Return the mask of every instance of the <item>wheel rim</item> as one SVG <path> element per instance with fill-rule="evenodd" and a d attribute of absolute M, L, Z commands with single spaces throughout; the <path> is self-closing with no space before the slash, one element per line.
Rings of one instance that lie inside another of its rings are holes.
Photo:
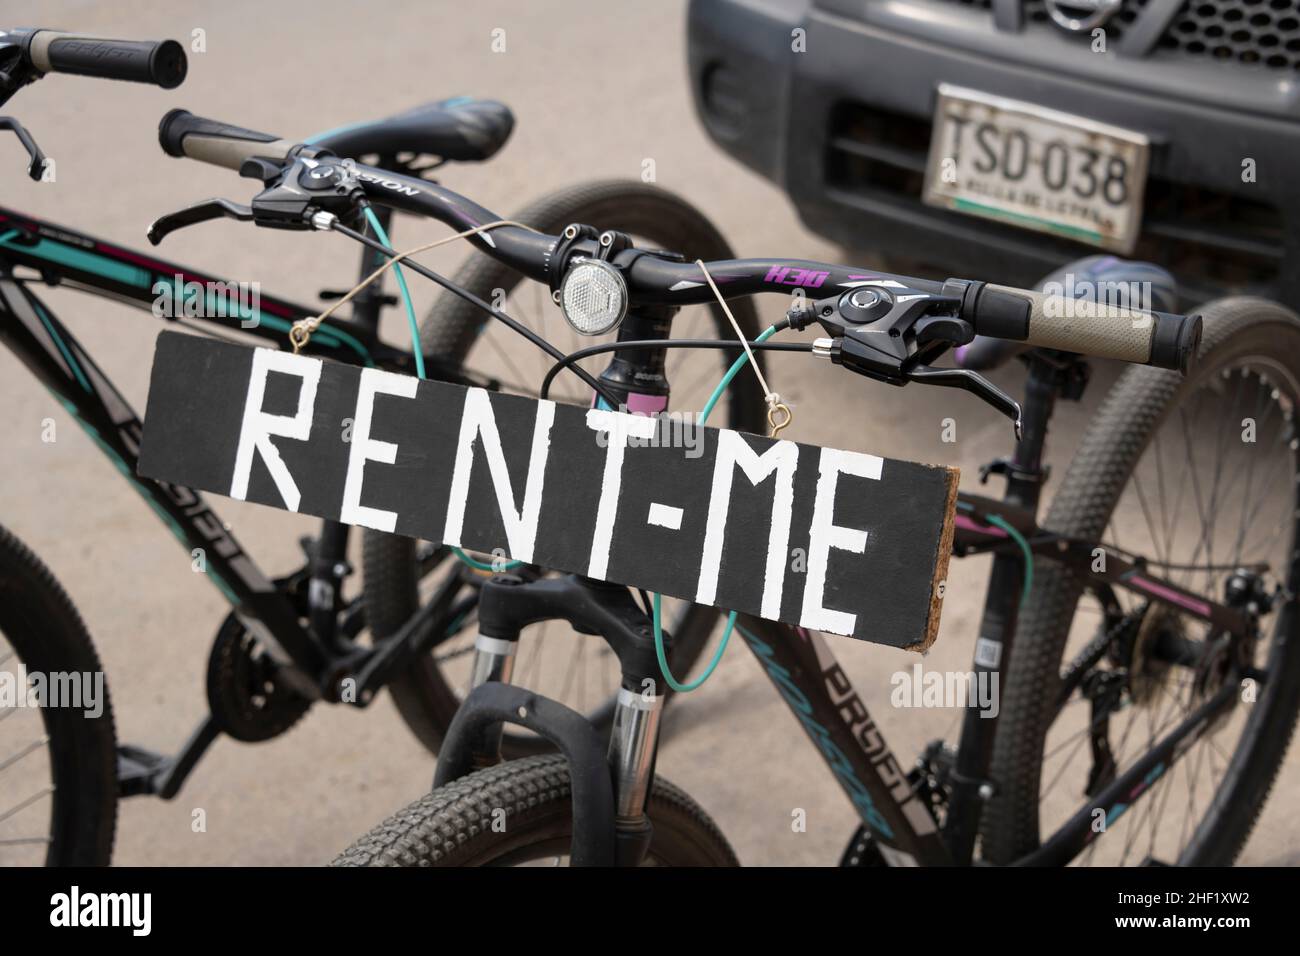
<path fill-rule="evenodd" d="M 1211 832 L 1233 808 L 1231 798 L 1259 736 L 1267 693 L 1275 693 L 1280 656 L 1278 626 L 1283 605 L 1297 589 L 1295 561 L 1297 465 L 1294 414 L 1300 389 L 1290 371 L 1268 356 L 1249 354 L 1214 370 L 1171 412 L 1152 437 L 1120 497 L 1103 538 L 1109 546 L 1152 558 L 1154 572 L 1193 592 L 1223 600 L 1226 580 L 1239 568 L 1250 568 L 1268 593 L 1281 589 L 1270 612 L 1261 617 L 1255 642 L 1227 637 L 1179 614 L 1157 613 L 1120 588 L 1115 595 L 1086 594 L 1080 601 L 1064 654 L 1063 682 L 1073 673 L 1077 685 L 1046 732 L 1040 774 L 1040 833 L 1053 833 L 1087 796 L 1089 774 L 1102 774 L 1107 760 L 1093 748 L 1093 728 L 1100 730 L 1120 774 L 1216 690 L 1240 679 L 1243 667 L 1255 668 L 1263 675 L 1260 683 L 1243 682 L 1230 708 L 1124 813 L 1097 820 L 1093 828 L 1104 827 L 1076 862 L 1085 865 L 1133 865 L 1148 861 L 1195 863 L 1204 852 Z M 1084 671 L 1085 649 L 1102 627 L 1112 636 L 1104 657 Z M 1171 663 L 1171 647 L 1196 649 L 1195 663 Z M 1117 709 L 1093 705 L 1102 687 L 1117 695 Z"/>
<path fill-rule="evenodd" d="M 50 737 L 41 708 L 13 705 L 0 706 L 0 865 L 32 866 L 45 864 L 53 849 L 52 838 L 56 787 L 49 746 Z M 16 693 L 21 694 L 27 690 L 19 657 L 14 647 L 0 633 L 0 675 L 7 681 L 12 680 Z"/>

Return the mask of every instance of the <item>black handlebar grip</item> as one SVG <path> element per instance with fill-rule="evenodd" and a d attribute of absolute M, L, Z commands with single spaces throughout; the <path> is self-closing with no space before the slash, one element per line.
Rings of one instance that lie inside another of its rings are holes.
<path fill-rule="evenodd" d="M 33 65 L 42 72 L 55 72 L 153 84 L 165 89 L 173 89 L 182 83 L 187 73 L 187 57 L 181 45 L 173 39 L 157 42 L 105 39 L 39 29 L 30 36 L 28 54 Z"/>
<path fill-rule="evenodd" d="M 1181 315 L 1153 312 L 1156 324 L 1152 339 L 1152 352 L 1149 364 L 1186 373 L 1191 367 L 1199 351 L 1203 328 L 1203 320 L 1199 314 Z"/>
<path fill-rule="evenodd" d="M 236 170 L 241 168 L 245 160 L 254 157 L 284 159 L 295 144 L 267 134 L 196 116 L 185 110 L 178 109 L 167 112 L 159 124 L 159 142 L 165 152 L 171 156 L 191 158 Z"/>
<path fill-rule="evenodd" d="M 975 312 L 974 330 L 980 334 L 1021 341 L 1032 347 L 1059 349 L 1095 357 L 1112 358 L 1186 372 L 1199 346 L 1202 322 L 1199 316 L 1182 316 L 989 284 L 979 290 Z"/>

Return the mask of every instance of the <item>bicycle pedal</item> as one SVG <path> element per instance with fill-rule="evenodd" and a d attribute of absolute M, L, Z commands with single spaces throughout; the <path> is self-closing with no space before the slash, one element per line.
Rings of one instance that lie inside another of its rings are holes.
<path fill-rule="evenodd" d="M 117 773 L 119 797 L 124 797 L 153 794 L 157 791 L 156 782 L 171 768 L 172 757 L 132 745 L 122 744 L 117 746 Z"/>

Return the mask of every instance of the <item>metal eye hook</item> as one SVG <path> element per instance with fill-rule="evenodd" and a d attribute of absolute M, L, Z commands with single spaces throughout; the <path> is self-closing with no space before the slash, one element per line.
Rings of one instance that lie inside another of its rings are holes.
<path fill-rule="evenodd" d="M 792 422 L 792 411 L 785 403 L 777 401 L 768 407 L 767 418 L 769 426 L 769 438 L 776 438 L 781 430 L 787 427 Z M 778 412 L 782 414 L 778 419 Z"/>

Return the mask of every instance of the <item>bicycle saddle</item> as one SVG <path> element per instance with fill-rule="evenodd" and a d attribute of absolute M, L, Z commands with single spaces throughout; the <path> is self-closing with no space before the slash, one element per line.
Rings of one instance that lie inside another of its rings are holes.
<path fill-rule="evenodd" d="M 338 156 L 356 158 L 367 154 L 392 155 L 401 152 L 428 154 L 455 161 L 479 161 L 488 159 L 498 151 L 510 136 L 514 123 L 513 113 L 504 104 L 490 100 L 477 100 L 471 97 L 458 97 L 424 104 L 384 119 L 347 125 L 311 137 L 307 142 L 333 150 Z"/>
<path fill-rule="evenodd" d="M 1172 274 L 1165 269 L 1151 263 L 1125 260 L 1111 255 L 1093 255 L 1073 261 L 1047 276 L 1040 284 L 1040 291 L 1086 301 L 1101 301 L 1113 305 L 1174 313 L 1178 311 L 1177 283 Z M 987 370 L 1001 365 L 1030 347 L 1013 341 L 978 336 L 970 343 L 955 350 L 954 355 L 957 365 L 971 370 Z"/>

